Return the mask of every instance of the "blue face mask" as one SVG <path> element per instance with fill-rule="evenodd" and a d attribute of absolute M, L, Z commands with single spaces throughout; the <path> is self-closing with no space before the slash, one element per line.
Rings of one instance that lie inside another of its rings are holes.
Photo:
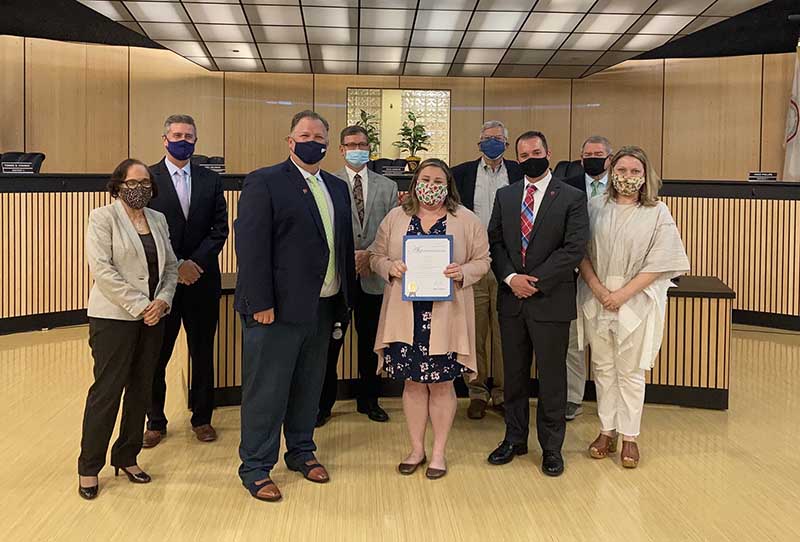
<path fill-rule="evenodd" d="M 167 149 L 170 155 L 179 160 L 187 160 L 193 155 L 195 148 L 195 143 L 184 140 L 178 141 L 168 141 Z"/>
<path fill-rule="evenodd" d="M 502 156 L 506 148 L 506 143 L 492 138 L 480 142 L 479 148 L 484 155 L 491 160 L 494 160 Z"/>
<path fill-rule="evenodd" d="M 325 153 L 327 149 L 327 145 L 315 141 L 299 142 L 295 140 L 294 154 L 304 163 L 308 165 L 318 164 L 325 157 Z"/>
<path fill-rule="evenodd" d="M 361 167 L 369 161 L 369 150 L 347 150 L 345 157 L 346 161 L 350 164 L 357 167 Z"/>

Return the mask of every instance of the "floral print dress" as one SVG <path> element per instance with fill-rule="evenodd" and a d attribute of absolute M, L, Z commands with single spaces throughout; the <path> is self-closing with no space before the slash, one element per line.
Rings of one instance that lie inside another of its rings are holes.
<path fill-rule="evenodd" d="M 414 331 L 413 344 L 394 342 L 384 349 L 384 369 L 391 378 L 398 380 L 408 380 L 428 384 L 455 380 L 470 369 L 457 362 L 457 354 L 453 352 L 441 355 L 429 355 L 428 350 L 430 342 L 433 302 L 429 301 L 414 301 L 413 305 L 414 321 Z M 446 235 L 446 216 L 437 221 L 427 233 L 423 230 L 419 217 L 413 215 L 407 233 L 409 235 Z"/>

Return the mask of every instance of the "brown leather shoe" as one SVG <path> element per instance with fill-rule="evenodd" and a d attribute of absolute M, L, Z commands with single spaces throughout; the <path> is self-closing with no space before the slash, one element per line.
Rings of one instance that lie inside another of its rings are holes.
<path fill-rule="evenodd" d="M 166 433 L 166 431 L 152 430 L 146 430 L 144 433 L 142 447 L 146 449 L 155 447 L 159 444 Z"/>
<path fill-rule="evenodd" d="M 417 463 L 407 463 L 403 462 L 398 465 L 398 470 L 400 474 L 405 475 L 410 475 L 414 473 L 417 469 L 419 467 L 425 464 L 427 460 L 426 456 L 422 456 L 424 457 Z"/>
<path fill-rule="evenodd" d="M 328 473 L 324 466 L 319 463 L 315 457 L 299 465 L 294 465 L 287 463 L 289 470 L 301 473 L 305 479 L 320 484 L 329 482 L 330 478 Z"/>
<path fill-rule="evenodd" d="M 626 468 L 636 468 L 640 460 L 640 456 L 638 446 L 635 441 L 623 441 L 621 453 L 621 458 L 622 466 Z"/>
<path fill-rule="evenodd" d="M 253 495 L 256 499 L 269 502 L 275 502 L 281 500 L 282 495 L 278 487 L 271 479 L 267 478 L 267 479 L 255 483 L 255 487 L 260 487 Z"/>
<path fill-rule="evenodd" d="M 479 399 L 471 399 L 467 412 L 468 418 L 473 419 L 481 419 L 485 417 L 485 413 L 487 406 L 487 402 Z"/>
<path fill-rule="evenodd" d="M 430 467 L 426 469 L 425 477 L 429 479 L 434 480 L 439 479 L 443 477 L 447 474 L 447 469 L 438 469 Z"/>
<path fill-rule="evenodd" d="M 217 438 L 217 434 L 214 428 L 210 424 L 206 424 L 191 428 L 195 433 L 198 441 L 205 442 L 214 442 Z"/>

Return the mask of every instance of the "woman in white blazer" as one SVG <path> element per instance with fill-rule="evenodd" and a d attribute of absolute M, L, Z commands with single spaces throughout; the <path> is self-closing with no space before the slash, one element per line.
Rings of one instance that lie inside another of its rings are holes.
<path fill-rule="evenodd" d="M 178 280 L 176 258 L 170 244 L 168 227 L 164 214 L 145 207 L 156 194 L 157 188 L 146 165 L 136 159 L 126 159 L 114 170 L 107 187 L 115 201 L 111 204 L 94 210 L 90 214 L 86 240 L 86 254 L 94 281 L 88 301 L 89 342 L 94 360 L 94 382 L 89 390 L 84 413 L 80 456 L 78 461 L 79 493 L 83 498 L 94 499 L 99 491 L 98 475 L 103 466 L 124 390 L 125 394 L 119 436 L 111 450 L 111 462 L 117 475 L 121 469 L 133 483 L 149 483 L 151 478 L 137 466 L 137 456 L 141 449 L 145 413 L 150 401 L 152 382 L 164 332 L 162 317 L 168 313 Z"/>

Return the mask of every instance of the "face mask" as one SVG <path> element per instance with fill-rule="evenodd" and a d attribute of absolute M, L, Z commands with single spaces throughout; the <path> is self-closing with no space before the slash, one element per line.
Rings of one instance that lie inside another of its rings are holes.
<path fill-rule="evenodd" d="M 522 170 L 525 175 L 530 178 L 537 178 L 543 175 L 547 170 L 549 166 L 549 162 L 547 158 L 530 158 L 519 164 Z"/>
<path fill-rule="evenodd" d="M 325 155 L 327 148 L 325 144 L 313 141 L 299 142 L 295 141 L 294 153 L 304 164 L 311 165 L 321 162 Z"/>
<path fill-rule="evenodd" d="M 628 197 L 636 195 L 645 182 L 645 177 L 641 176 L 637 177 L 622 177 L 616 174 L 612 174 L 612 182 L 614 187 L 618 194 Z"/>
<path fill-rule="evenodd" d="M 369 161 L 369 151 L 365 150 L 347 150 L 346 153 L 345 158 L 348 163 L 356 167 L 361 167 Z"/>
<path fill-rule="evenodd" d="M 181 161 L 189 159 L 193 155 L 195 148 L 195 143 L 184 140 L 178 141 L 168 141 L 167 149 L 170 155 L 176 159 Z"/>
<path fill-rule="evenodd" d="M 417 182 L 415 190 L 416 194 L 420 202 L 429 206 L 438 206 L 444 202 L 448 194 L 447 184 L 434 184 L 422 182 Z"/>
<path fill-rule="evenodd" d="M 152 188 L 139 185 L 135 188 L 124 187 L 119 191 L 119 196 L 130 208 L 138 210 L 144 208 L 148 204 L 152 197 Z"/>
<path fill-rule="evenodd" d="M 480 142 L 479 147 L 482 153 L 491 160 L 494 160 L 502 156 L 506 148 L 506 143 L 492 138 Z"/>
<path fill-rule="evenodd" d="M 601 175 L 605 170 L 605 164 L 606 158 L 592 157 L 588 158 L 582 158 L 583 166 L 585 173 L 591 176 L 595 177 Z"/>

